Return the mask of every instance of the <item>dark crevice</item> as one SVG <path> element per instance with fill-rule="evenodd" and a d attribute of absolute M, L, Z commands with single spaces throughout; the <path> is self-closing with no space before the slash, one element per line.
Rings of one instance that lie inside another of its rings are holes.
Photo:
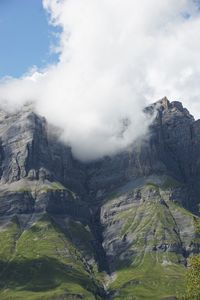
<path fill-rule="evenodd" d="M 110 269 L 106 254 L 102 244 L 103 244 L 103 229 L 100 220 L 100 214 L 101 212 L 99 207 L 98 210 L 94 213 L 93 214 L 91 220 L 91 230 L 95 238 L 95 239 L 93 242 L 93 246 L 95 250 L 96 258 L 100 273 L 102 271 L 103 271 L 109 274 L 110 274 Z"/>

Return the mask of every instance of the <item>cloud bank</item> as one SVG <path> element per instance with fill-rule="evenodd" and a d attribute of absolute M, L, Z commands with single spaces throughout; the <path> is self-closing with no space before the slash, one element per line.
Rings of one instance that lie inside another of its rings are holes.
<path fill-rule="evenodd" d="M 95 159 L 119 151 L 130 144 L 147 130 L 148 122 L 141 111 L 147 104 L 164 96 L 174 100 L 182 100 L 198 117 L 200 88 L 200 17 L 197 1 L 187 0 L 170 0 L 166 1 L 152 0 L 43 0 L 43 5 L 49 16 L 49 21 L 55 26 L 61 26 L 61 31 L 59 41 L 54 50 L 59 52 L 59 62 L 42 70 L 33 70 L 19 79 L 9 78 L 2 80 L 0 84 L 0 104 L 8 107 L 14 108 L 28 101 L 35 102 L 37 110 L 52 123 L 63 129 L 63 139 L 72 146 L 72 150 L 75 156 L 82 160 Z"/>

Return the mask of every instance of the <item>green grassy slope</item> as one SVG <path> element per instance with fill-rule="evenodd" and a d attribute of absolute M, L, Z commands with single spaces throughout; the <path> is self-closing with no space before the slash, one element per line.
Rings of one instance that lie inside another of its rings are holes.
<path fill-rule="evenodd" d="M 1 290 L 0 295 L 0 299 L 60 299 L 87 299 L 97 299 L 101 288 L 100 283 L 96 281 L 94 276 L 80 252 L 72 243 L 68 237 L 62 232 L 48 215 L 45 215 L 35 224 L 30 228 L 20 233 L 19 223 L 15 220 L 0 232 L 0 240 L 2 245 L 6 245 L 1 249 L 0 256 L 1 263 L 0 276 L 0 284 Z"/>
<path fill-rule="evenodd" d="M 113 247 L 115 255 L 112 259 L 111 264 L 112 276 L 98 272 L 93 243 L 94 237 L 89 226 L 67 216 L 56 215 L 52 217 L 49 213 L 38 214 L 31 226 L 29 221 L 22 224 L 18 218 L 14 217 L 6 223 L 5 218 L 0 227 L 0 300 L 16 299 L 23 300 L 28 299 L 32 300 L 77 299 L 99 299 L 128 300 L 132 299 L 153 300 L 158 300 L 183 294 L 185 287 L 185 276 L 184 255 L 178 250 L 185 245 L 190 244 L 188 232 L 194 231 L 195 218 L 192 214 L 169 199 L 172 186 L 171 181 L 164 185 L 151 182 L 139 187 L 109 197 L 102 206 L 108 217 L 102 225 L 104 238 L 109 242 L 105 245 L 105 250 L 109 252 Z M 64 188 L 56 183 L 47 186 L 38 192 L 46 193 Z M 75 204 L 80 200 L 70 191 L 69 201 Z M 109 293 L 110 297 L 106 296 L 105 290 Z M 27 192 L 20 189 L 19 193 Z M 62 228 L 58 225 L 62 223 Z"/>
<path fill-rule="evenodd" d="M 182 294 L 185 288 L 185 274 L 186 270 L 184 266 L 176 263 L 163 263 L 167 257 L 162 254 L 149 253 L 145 253 L 142 255 L 137 257 L 137 263 L 124 267 L 116 272 L 116 280 L 110 285 L 110 289 L 113 294 L 113 299 L 117 300 L 124 299 L 140 299 L 159 300 L 166 297 L 175 296 Z"/>
<path fill-rule="evenodd" d="M 118 253 L 114 258 L 112 279 L 108 285 L 114 300 L 129 299 L 157 300 L 169 297 L 175 297 L 183 294 L 185 290 L 185 280 L 186 268 L 184 264 L 184 254 L 181 249 L 188 238 L 187 231 L 194 230 L 195 218 L 190 212 L 169 200 L 169 190 L 165 187 L 159 187 L 157 184 L 151 183 L 132 191 L 128 191 L 126 195 L 116 195 L 105 203 L 106 210 L 110 217 L 108 222 L 104 224 L 107 231 L 105 235 L 111 242 L 107 244 L 108 249 L 112 248 L 112 233 L 109 238 L 109 232 L 114 232 L 118 242 L 122 244 L 119 248 Z M 131 197 L 134 198 L 134 193 L 143 195 L 140 201 L 139 199 L 130 202 Z M 113 245 L 117 244 L 114 238 Z"/>

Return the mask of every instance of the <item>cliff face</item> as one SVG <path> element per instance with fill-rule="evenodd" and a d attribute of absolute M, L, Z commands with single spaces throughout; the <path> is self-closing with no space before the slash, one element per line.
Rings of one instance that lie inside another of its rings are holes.
<path fill-rule="evenodd" d="M 146 115 L 154 115 L 154 120 L 147 134 L 122 153 L 93 162 L 85 164 L 73 158 L 70 147 L 65 146 L 59 139 L 57 130 L 48 124 L 45 119 L 33 112 L 30 105 L 15 113 L 0 112 L 0 239 L 2 246 L 0 253 L 0 289 L 0 299 L 27 299 L 31 297 L 41 299 L 121 299 L 132 296 L 136 299 L 159 299 L 179 293 L 184 287 L 184 274 L 188 256 L 200 250 L 195 226 L 197 218 L 200 195 L 199 181 L 200 177 L 200 123 L 193 118 L 180 102 L 170 102 L 165 98 L 145 108 Z"/>

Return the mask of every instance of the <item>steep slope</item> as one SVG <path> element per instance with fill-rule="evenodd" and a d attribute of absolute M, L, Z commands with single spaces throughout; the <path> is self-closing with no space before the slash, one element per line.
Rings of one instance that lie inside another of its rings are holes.
<path fill-rule="evenodd" d="M 184 275 L 189 255 L 200 251 L 195 226 L 198 216 L 200 164 L 200 123 L 193 118 L 180 102 L 170 102 L 165 98 L 144 109 L 147 116 L 154 116 L 154 120 L 147 134 L 122 153 L 93 162 L 84 164 L 74 159 L 70 147 L 65 146 L 59 139 L 59 130 L 49 125 L 45 119 L 35 113 L 31 105 L 24 106 L 22 110 L 12 113 L 1 111 L 0 120 L 0 237 L 1 244 L 0 255 L 0 299 L 161 299 L 179 294 L 184 290 Z"/>
<path fill-rule="evenodd" d="M 103 238 L 103 243 L 109 262 L 110 267 L 116 279 L 110 286 L 115 299 L 122 299 L 130 295 L 134 295 L 142 299 L 159 299 L 180 294 L 184 289 L 184 277 L 186 258 L 192 253 L 199 251 L 199 245 L 195 244 L 195 221 L 196 217 L 182 207 L 178 206 L 176 201 L 180 201 L 179 195 L 183 192 L 181 187 L 174 187 L 174 183 L 171 187 L 165 185 L 169 178 L 157 178 L 152 176 L 127 185 L 117 191 L 115 195 L 105 200 L 101 213 L 101 221 L 104 226 Z"/>
<path fill-rule="evenodd" d="M 70 234 L 67 232 L 63 233 L 48 215 L 43 215 L 34 225 L 27 229 L 22 231 L 17 219 L 4 228 L 0 235 L 3 243 L 5 242 L 5 237 L 10 238 L 6 242 L 6 249 L 4 248 L 1 254 L 1 270 L 0 277 L 2 291 L 0 294 L 0 299 L 57 299 L 60 297 L 78 299 L 101 299 L 100 295 L 103 295 L 103 289 L 98 281 L 96 280 L 92 270 L 87 264 L 85 259 L 73 243 Z M 80 226 L 80 230 L 84 233 L 86 237 L 90 234 L 85 228 Z M 68 228 L 75 225 L 68 220 Z M 88 242 L 85 239 L 84 243 Z"/>
<path fill-rule="evenodd" d="M 79 299 L 95 299 L 105 294 L 102 285 L 94 278 L 97 271 L 96 255 L 91 243 L 95 239 L 89 227 L 91 216 L 88 206 L 77 193 L 85 195 L 83 182 L 84 176 L 81 164 L 76 162 L 72 157 L 70 149 L 59 142 L 53 134 L 49 135 L 46 121 L 32 112 L 32 107 L 28 105 L 23 110 L 13 114 L 2 112 L 1 117 L 1 173 L 0 196 L 0 222 L 1 226 L 0 237 L 2 248 L 0 255 L 1 266 L 0 273 L 1 290 L 0 299 L 55 299 L 59 297 Z M 71 191 L 75 186 L 76 192 Z M 77 163 L 79 168 L 74 167 Z M 70 185 L 70 189 L 66 186 Z"/>

